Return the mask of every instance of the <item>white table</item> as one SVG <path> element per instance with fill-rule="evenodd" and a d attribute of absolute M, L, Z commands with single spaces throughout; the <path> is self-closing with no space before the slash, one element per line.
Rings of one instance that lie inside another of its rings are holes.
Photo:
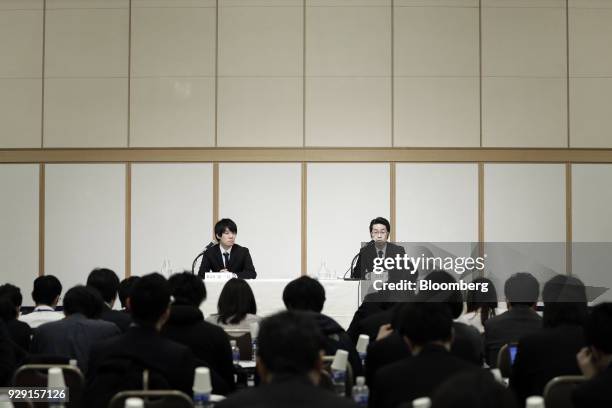
<path fill-rule="evenodd" d="M 359 305 L 358 291 L 359 287 L 359 281 L 329 280 L 319 280 L 325 289 L 326 297 L 323 313 L 333 318 L 343 327 L 347 329 L 353 316 Z M 254 280 L 247 280 L 254 293 L 257 304 L 257 314 L 263 317 L 286 309 L 282 300 L 282 294 L 285 287 L 292 279 L 256 279 Z M 205 280 L 207 295 L 207 300 L 202 304 L 201 309 L 205 316 L 216 313 L 218 297 L 225 283 L 221 280 Z"/>

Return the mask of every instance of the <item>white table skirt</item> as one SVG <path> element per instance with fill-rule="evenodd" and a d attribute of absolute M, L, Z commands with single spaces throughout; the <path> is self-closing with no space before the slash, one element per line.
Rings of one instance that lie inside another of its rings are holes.
<path fill-rule="evenodd" d="M 333 318 L 343 327 L 347 329 L 353 316 L 359 305 L 358 291 L 359 287 L 359 281 L 329 280 L 319 280 L 325 289 L 326 297 L 323 313 Z M 282 292 L 287 284 L 292 279 L 256 279 L 254 280 L 247 280 L 254 293 L 257 304 L 257 315 L 264 317 L 285 309 L 282 299 Z M 202 304 L 201 308 L 205 316 L 216 313 L 218 297 L 226 281 L 216 280 L 206 280 L 207 300 Z"/>

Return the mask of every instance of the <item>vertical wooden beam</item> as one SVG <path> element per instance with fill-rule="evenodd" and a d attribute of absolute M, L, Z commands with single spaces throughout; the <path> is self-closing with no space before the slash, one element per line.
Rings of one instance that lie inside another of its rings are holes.
<path fill-rule="evenodd" d="M 219 219 L 219 200 L 220 202 L 219 193 L 219 163 L 214 161 L 213 166 L 213 207 L 212 222 L 213 226 Z M 216 240 L 215 234 L 213 230 L 212 233 L 212 240 Z"/>
<path fill-rule="evenodd" d="M 307 258 L 307 163 L 303 162 L 301 166 L 301 275 L 307 275 L 308 271 Z"/>
<path fill-rule="evenodd" d="M 45 254 L 45 163 L 41 163 L 39 166 L 39 255 L 38 276 L 44 276 Z"/>
<path fill-rule="evenodd" d="M 397 227 L 396 218 L 396 163 L 391 161 L 390 166 L 390 223 L 391 227 L 390 238 L 389 238 L 392 242 L 396 240 L 396 231 Z"/>
<path fill-rule="evenodd" d="M 484 187 L 484 163 L 480 162 L 482 163 L 478 163 L 478 247 L 478 256 L 483 257 L 484 255 L 485 232 L 484 217 L 485 206 Z"/>
<path fill-rule="evenodd" d="M 572 218 L 572 166 L 569 162 L 565 164 L 565 179 L 566 201 L 566 274 L 571 276 L 572 272 L 572 243 L 573 239 Z"/>
<path fill-rule="evenodd" d="M 126 279 L 131 276 L 131 199 L 132 199 L 131 195 L 132 187 L 131 189 L 132 181 L 132 167 L 131 163 L 126 163 L 125 197 L 125 265 L 125 269 L 124 274 Z"/>
<path fill-rule="evenodd" d="M 129 148 L 131 144 L 131 132 L 130 128 L 131 116 L 131 60 L 132 46 L 131 42 L 132 38 L 132 0 L 129 0 L 128 8 L 128 54 L 127 71 L 128 75 L 127 80 L 128 91 L 127 100 L 127 147 Z M 128 269 L 126 269 L 126 278 L 128 275 Z"/>

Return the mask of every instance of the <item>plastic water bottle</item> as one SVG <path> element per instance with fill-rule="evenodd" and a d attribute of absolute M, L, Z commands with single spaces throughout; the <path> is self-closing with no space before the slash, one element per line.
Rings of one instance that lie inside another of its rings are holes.
<path fill-rule="evenodd" d="M 333 361 L 331 365 L 331 372 L 332 380 L 336 394 L 344 397 L 346 394 L 346 375 L 348 356 L 348 351 L 339 349 L 336 353 Z"/>
<path fill-rule="evenodd" d="M 252 361 L 256 361 L 257 349 L 257 340 L 259 328 L 259 324 L 256 322 L 250 324 L 251 343 L 252 347 Z"/>
<path fill-rule="evenodd" d="M 210 400 L 210 396 L 212 391 L 210 376 L 210 372 L 209 368 L 205 367 L 197 367 L 195 371 L 193 390 L 193 398 L 194 408 L 205 408 L 212 407 L 212 404 Z"/>
<path fill-rule="evenodd" d="M 539 396 L 531 396 L 526 399 L 526 408 L 544 408 L 545 406 L 543 397 Z"/>
<path fill-rule="evenodd" d="M 360 334 L 358 339 L 356 347 L 356 349 L 359 354 L 363 368 L 365 366 L 367 354 L 367 348 L 369 344 L 369 336 L 364 334 Z"/>
<path fill-rule="evenodd" d="M 124 404 L 124 408 L 144 408 L 144 401 L 140 398 L 135 397 L 131 397 L 126 399 Z"/>
<path fill-rule="evenodd" d="M 352 390 L 352 397 L 355 403 L 360 407 L 368 407 L 369 392 L 369 388 L 365 384 L 365 377 L 360 376 L 356 378 L 356 384 Z"/>
<path fill-rule="evenodd" d="M 66 386 L 64 378 L 62 369 L 58 367 L 52 367 L 48 369 L 48 387 L 58 389 L 66 389 Z M 50 401 L 48 405 L 51 408 L 65 408 L 65 403 L 60 401 Z"/>
<path fill-rule="evenodd" d="M 236 340 L 232 340 L 230 341 L 231 349 L 232 353 L 233 363 L 237 365 L 240 361 L 240 351 L 238 347 L 237 346 Z"/>

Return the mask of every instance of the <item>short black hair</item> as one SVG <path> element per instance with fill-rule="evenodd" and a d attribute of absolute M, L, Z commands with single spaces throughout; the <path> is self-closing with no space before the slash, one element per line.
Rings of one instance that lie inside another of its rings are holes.
<path fill-rule="evenodd" d="M 112 302 L 116 297 L 120 282 L 116 273 L 110 269 L 104 268 L 96 268 L 90 272 L 86 282 L 87 286 L 91 287 L 99 291 L 104 301 L 108 303 Z"/>
<path fill-rule="evenodd" d="M 216 223 L 214 227 L 215 236 L 216 238 L 220 238 L 225 231 L 228 230 L 235 234 L 237 234 L 237 227 L 236 223 L 232 220 L 228 218 L 223 218 Z"/>
<path fill-rule="evenodd" d="M 450 311 L 454 320 L 459 317 L 463 311 L 463 296 L 460 290 L 456 289 L 450 290 L 435 290 L 419 292 L 418 297 L 421 301 L 425 302 L 442 303 L 446 304 Z M 455 278 L 448 272 L 443 270 L 434 270 L 428 274 L 425 278 L 433 283 L 445 284 L 455 284 L 456 282 Z"/>
<path fill-rule="evenodd" d="M 64 312 L 66 316 L 72 315 L 78 313 L 82 314 L 91 319 L 95 319 L 99 317 L 103 309 L 103 300 L 99 292 L 93 288 L 81 285 L 77 285 L 69 289 L 64 296 L 63 304 Z"/>
<path fill-rule="evenodd" d="M 587 320 L 585 333 L 586 335 L 587 344 L 606 354 L 612 354 L 612 303 L 605 302 L 594 307 L 593 308 Z"/>
<path fill-rule="evenodd" d="M 258 356 L 269 371 L 274 374 L 305 374 L 316 368 L 317 362 L 320 357 L 320 350 L 322 350 L 323 338 L 321 332 L 312 315 L 304 312 L 294 311 L 284 311 L 265 318 L 261 321 L 258 337 Z"/>
<path fill-rule="evenodd" d="M 21 293 L 20 288 L 16 286 L 9 283 L 0 286 L 0 297 L 6 297 L 12 302 L 15 307 L 21 307 L 22 305 L 23 297 Z"/>
<path fill-rule="evenodd" d="M 127 308 L 127 298 L 130 296 L 133 285 L 140 279 L 140 276 L 130 276 L 130 277 L 123 279 L 119 285 L 118 290 L 118 295 L 122 308 Z"/>
<path fill-rule="evenodd" d="M 495 380 L 492 374 L 486 370 L 468 370 L 452 376 L 447 380 L 438 386 L 432 397 L 432 408 L 462 408 L 466 407 L 475 408 L 519 408 L 519 405 L 513 392 Z"/>
<path fill-rule="evenodd" d="M 168 281 L 170 292 L 174 299 L 174 304 L 184 304 L 199 307 L 206 297 L 206 289 L 203 281 L 195 275 L 190 272 L 185 271 L 185 272 L 173 274 Z"/>
<path fill-rule="evenodd" d="M 371 233 L 374 225 L 376 224 L 380 224 L 385 226 L 389 234 L 391 231 L 391 226 L 389 222 L 386 218 L 380 217 L 378 217 L 373 219 L 370 223 L 369 228 L 370 233 Z"/>
<path fill-rule="evenodd" d="M 36 304 L 51 305 L 56 298 L 62 293 L 62 286 L 58 278 L 52 275 L 43 275 L 34 280 L 32 295 L 33 300 Z"/>
<path fill-rule="evenodd" d="M 326 299 L 325 294 L 325 290 L 318 280 L 316 280 L 307 276 L 302 276 L 288 283 L 284 288 L 282 298 L 287 309 L 292 310 L 297 310 L 310 311 L 320 313 L 322 310 Z"/>
<path fill-rule="evenodd" d="M 498 305 L 497 292 L 493 282 L 487 278 L 482 277 L 472 280 L 472 283 L 478 284 L 479 283 L 487 285 L 487 292 L 477 289 L 466 291 L 466 310 L 468 313 L 473 312 L 479 312 L 481 324 L 484 324 L 490 318 L 495 316 Z"/>
<path fill-rule="evenodd" d="M 450 341 L 452 338 L 452 331 L 453 317 L 447 305 L 443 303 L 433 302 L 411 302 L 403 306 L 401 311 L 400 318 L 401 323 L 399 329 L 400 334 L 408 338 L 413 344 L 422 346 L 435 341 Z"/>
<path fill-rule="evenodd" d="M 507 302 L 512 306 L 518 306 L 522 305 L 531 307 L 537 303 L 539 296 L 540 285 L 536 278 L 531 274 L 527 272 L 518 272 L 509 277 L 506 281 L 504 287 L 504 292 Z"/>
<path fill-rule="evenodd" d="M 130 310 L 133 320 L 139 324 L 149 326 L 154 326 L 169 307 L 170 299 L 170 292 L 167 281 L 160 273 L 153 273 L 142 276 L 135 284 L 132 289 L 130 297 Z"/>
<path fill-rule="evenodd" d="M 249 284 L 244 279 L 236 278 L 232 278 L 226 282 L 219 296 L 217 305 L 218 315 L 218 321 L 224 324 L 236 324 L 242 321 L 247 314 L 257 314 L 257 307 L 255 297 Z"/>
<path fill-rule="evenodd" d="M 543 321 L 542 323 L 544 327 L 556 327 L 563 324 L 571 325 L 584 326 L 588 313 L 587 299 L 585 286 L 578 278 L 569 276 L 557 275 L 549 280 L 544 286 L 542 293 L 542 297 L 544 304 Z"/>
<path fill-rule="evenodd" d="M 18 315 L 16 307 L 12 301 L 8 296 L 0 296 L 0 320 L 7 322 L 11 321 L 17 318 Z"/>

